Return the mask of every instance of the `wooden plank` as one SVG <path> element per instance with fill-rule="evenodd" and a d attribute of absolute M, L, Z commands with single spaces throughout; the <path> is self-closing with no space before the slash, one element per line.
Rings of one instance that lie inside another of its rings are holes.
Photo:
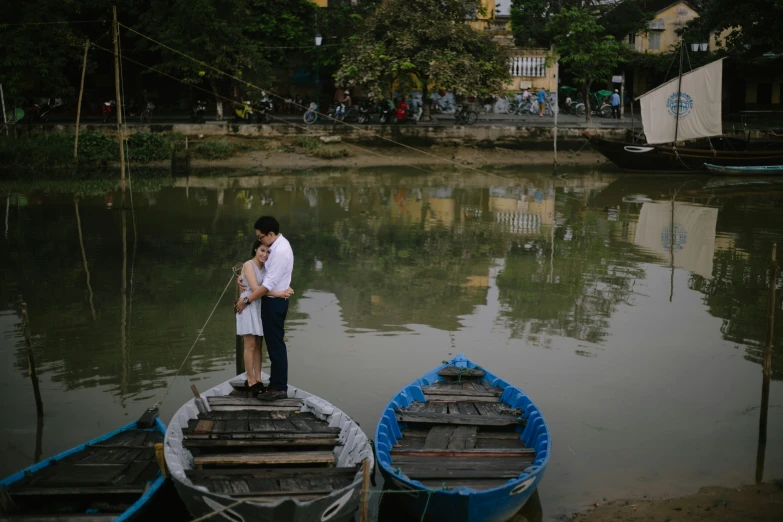
<path fill-rule="evenodd" d="M 420 471 L 445 470 L 501 470 L 521 472 L 535 462 L 534 456 L 499 458 L 467 457 L 463 458 L 441 457 L 403 456 L 395 456 L 392 462 L 392 468 L 400 468 L 405 473 L 416 473 Z"/>
<path fill-rule="evenodd" d="M 339 438 L 277 438 L 275 439 L 223 439 L 189 440 L 183 441 L 183 446 L 188 448 L 197 447 L 254 447 L 295 446 L 323 446 L 334 447 L 339 443 Z"/>
<path fill-rule="evenodd" d="M 222 396 L 218 397 L 210 397 L 210 405 L 214 410 L 216 406 L 255 406 L 259 404 L 273 406 L 291 406 L 300 407 L 304 400 L 294 398 L 278 399 L 271 401 L 262 401 L 256 398 L 247 398 L 228 396 Z"/>
<path fill-rule="evenodd" d="M 481 415 L 472 402 L 460 402 L 456 404 L 458 408 L 459 414 L 464 415 Z"/>
<path fill-rule="evenodd" d="M 524 447 L 523 442 L 518 440 L 502 439 L 484 439 L 476 441 L 476 448 L 489 449 L 516 448 Z"/>
<path fill-rule="evenodd" d="M 144 493 L 145 488 L 142 486 L 90 486 L 88 487 L 29 487 L 16 491 L 10 491 L 11 497 L 32 496 L 38 497 L 42 496 L 65 495 L 71 496 L 92 495 L 140 495 Z"/>
<path fill-rule="evenodd" d="M 414 449 L 408 450 L 399 450 L 393 449 L 389 452 L 393 459 L 397 456 L 441 457 L 463 458 L 465 457 L 498 458 L 528 456 L 535 456 L 536 451 L 528 448 L 508 449 L 477 449 L 452 450 L 438 450 L 424 449 L 418 450 Z"/>
<path fill-rule="evenodd" d="M 292 497 L 311 496 L 316 498 L 329 495 L 334 490 L 330 487 L 329 489 L 315 490 L 306 489 L 290 490 L 281 489 L 280 491 L 266 492 L 255 492 L 251 491 L 246 493 L 236 494 L 231 494 L 232 497 L 241 498 L 253 497 L 253 499 L 267 497 Z"/>
<path fill-rule="evenodd" d="M 276 406 L 258 401 L 255 405 L 243 405 L 239 406 L 229 405 L 217 405 L 212 407 L 213 412 L 229 412 L 252 411 L 267 411 L 271 412 L 276 411 L 285 411 L 290 412 L 297 411 L 301 408 L 298 406 Z"/>
<path fill-rule="evenodd" d="M 275 431 L 274 424 L 271 419 L 250 419 L 248 422 L 248 426 L 249 431 L 254 432 L 271 432 Z"/>
<path fill-rule="evenodd" d="M 289 422 L 294 425 L 295 428 L 304 432 L 311 432 L 314 430 L 305 419 L 301 418 L 298 414 L 293 414 L 288 417 Z"/>
<path fill-rule="evenodd" d="M 420 412 L 398 412 L 396 415 L 397 420 L 401 422 L 409 422 L 439 424 L 457 424 L 483 426 L 506 426 L 511 425 L 524 424 L 524 419 L 518 419 L 512 416 L 454 415 Z"/>
<path fill-rule="evenodd" d="M 210 420 L 199 420 L 193 430 L 193 433 L 208 433 L 212 431 L 214 425 L 214 421 Z"/>
<path fill-rule="evenodd" d="M 279 452 L 230 454 L 194 456 L 194 464 L 198 466 L 207 465 L 274 465 L 305 464 L 334 464 L 335 458 L 332 451 L 313 451 L 309 452 Z"/>
<path fill-rule="evenodd" d="M 452 434 L 456 428 L 456 427 L 452 425 L 450 426 L 435 426 L 431 428 L 429 434 L 425 440 L 424 445 L 424 449 L 446 449 L 451 439 Z"/>
<path fill-rule="evenodd" d="M 465 401 L 476 402 L 497 403 L 499 395 L 477 395 L 469 393 L 464 393 L 462 394 L 425 394 L 425 397 L 428 402 L 452 402 Z"/>
<path fill-rule="evenodd" d="M 274 430 L 274 422 L 282 422 L 269 420 L 267 422 L 272 431 L 255 431 L 212 434 L 185 434 L 188 440 L 232 439 L 246 439 L 265 438 L 274 434 L 282 436 L 296 436 L 305 433 L 294 428 L 292 424 L 288 427 L 292 429 L 286 429 Z M 340 434 L 340 428 L 321 427 L 316 431 L 310 432 L 314 436 L 327 436 Z M 251 424 L 250 428 L 256 427 Z M 248 421 L 252 423 L 255 421 Z"/>
<path fill-rule="evenodd" d="M 453 366 L 449 366 L 436 372 L 438 376 L 446 378 L 461 378 L 462 380 L 475 379 L 482 379 L 487 374 L 484 370 L 473 368 L 462 368 Z"/>
<path fill-rule="evenodd" d="M 463 469 L 446 470 L 438 469 L 430 469 L 428 470 L 417 470 L 409 472 L 403 471 L 408 477 L 414 480 L 428 480 L 471 479 L 512 479 L 517 477 L 523 473 L 523 469 L 509 470 L 485 469 L 471 469 L 467 470 Z"/>
<path fill-rule="evenodd" d="M 450 489 L 456 489 L 461 487 L 465 487 L 481 491 L 504 485 L 508 481 L 503 479 L 470 479 L 466 480 L 461 480 L 447 481 L 445 486 Z M 438 489 L 443 487 L 443 481 L 420 481 L 427 487 Z"/>
<path fill-rule="evenodd" d="M 446 449 L 453 450 L 473 449 L 476 444 L 476 438 L 478 427 L 474 426 L 457 426 L 454 430 Z"/>
<path fill-rule="evenodd" d="M 247 420 L 231 420 L 226 422 L 226 432 L 230 433 L 239 432 L 247 432 L 249 429 L 249 424 Z"/>
<path fill-rule="evenodd" d="M 424 407 L 423 412 L 436 413 L 446 413 L 447 409 L 447 405 L 445 404 L 433 402 L 426 402 Z"/>
<path fill-rule="evenodd" d="M 213 426 L 211 433 L 224 433 L 226 430 L 226 421 L 220 420 L 218 421 L 214 421 Z"/>
<path fill-rule="evenodd" d="M 264 479 L 293 478 L 343 477 L 353 478 L 359 471 L 358 467 L 338 467 L 322 468 L 278 468 L 256 469 L 218 469 L 186 470 L 186 476 L 193 478 L 219 478 L 224 477 L 231 479 L 241 476 L 246 478 L 257 477 Z"/>

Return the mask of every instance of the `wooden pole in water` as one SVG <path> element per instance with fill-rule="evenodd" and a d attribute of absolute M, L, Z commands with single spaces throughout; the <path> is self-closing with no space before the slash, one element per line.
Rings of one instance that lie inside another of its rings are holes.
<path fill-rule="evenodd" d="M 557 147 L 558 125 L 559 102 L 558 97 L 559 91 L 558 87 L 559 81 L 559 60 L 556 59 L 555 71 L 556 79 L 555 85 L 556 89 L 555 96 L 555 102 L 553 106 L 554 119 L 553 132 L 553 173 L 556 173 L 557 165 Z"/>
<path fill-rule="evenodd" d="M 119 29 L 117 20 L 116 5 L 113 8 L 113 35 L 115 71 L 115 84 L 116 102 L 117 124 L 119 140 L 121 179 L 121 186 L 123 205 L 124 209 L 125 187 L 125 165 L 124 146 L 122 128 L 122 106 L 120 88 L 119 57 Z"/>
<path fill-rule="evenodd" d="M 80 90 L 78 100 L 75 130 L 74 153 L 73 163 L 76 164 L 78 160 L 78 144 L 79 132 L 80 118 L 82 103 L 86 69 L 89 44 L 89 38 L 85 43 Z"/>
<path fill-rule="evenodd" d="M 755 479 L 757 484 L 762 482 L 763 478 L 767 433 L 770 381 L 771 378 L 772 348 L 774 329 L 774 319 L 776 304 L 777 265 L 776 258 L 776 244 L 773 244 L 771 260 L 771 285 L 769 297 L 768 330 L 762 365 L 763 371 L 761 405 L 760 410 L 759 431 Z"/>
<path fill-rule="evenodd" d="M 2 107 L 2 109 L 4 125 L 6 136 L 8 136 L 8 125 L 5 107 L 4 100 L 4 94 L 2 84 L 0 84 L 0 104 Z"/>
<path fill-rule="evenodd" d="M 369 522 L 369 510 L 370 488 L 370 460 L 366 458 L 363 464 L 363 469 L 362 492 L 360 497 L 361 501 L 360 510 L 360 522 Z"/>
<path fill-rule="evenodd" d="M 36 370 L 31 338 L 29 322 L 26 302 L 21 302 L 22 324 L 25 338 L 26 348 L 29 366 L 29 372 L 32 383 L 36 405 L 37 415 L 42 418 L 43 414 L 43 409 L 42 402 Z"/>
<path fill-rule="evenodd" d="M 235 352 L 236 374 L 239 375 L 244 372 L 244 348 L 243 337 L 239 335 L 235 335 Z M 237 302 L 241 294 L 239 285 L 236 283 L 236 289 L 234 303 Z M 240 267 L 234 266 L 234 274 L 241 273 L 241 264 Z M 235 315 L 235 322 L 236 320 L 236 313 Z"/>
<path fill-rule="evenodd" d="M 83 238 L 79 208 L 79 199 L 75 195 L 74 202 L 77 225 L 77 229 L 81 252 L 84 267 L 86 276 L 86 281 L 89 297 L 89 302 L 93 319 L 96 322 L 97 318 L 93 300 L 93 293 L 90 280 L 90 275 Z M 78 128 L 78 122 L 77 124 L 77 130 Z"/>

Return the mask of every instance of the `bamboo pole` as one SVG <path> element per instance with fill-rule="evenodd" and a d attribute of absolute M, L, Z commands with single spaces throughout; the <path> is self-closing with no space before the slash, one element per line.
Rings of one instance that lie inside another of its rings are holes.
<path fill-rule="evenodd" d="M 369 522 L 369 511 L 370 489 L 370 458 L 364 460 L 363 467 L 363 472 L 362 489 L 360 511 L 360 522 Z"/>
<path fill-rule="evenodd" d="M 8 135 L 8 125 L 5 106 L 4 99 L 4 94 L 2 84 L 0 84 L 0 105 L 2 105 L 2 111 L 3 115 L 4 127 L 6 134 L 7 137 Z"/>
<path fill-rule="evenodd" d="M 117 20 L 116 5 L 113 8 L 113 39 L 114 51 L 115 73 L 115 86 L 116 102 L 117 124 L 119 140 L 121 179 L 121 188 L 123 204 L 124 209 L 125 187 L 125 167 L 124 144 L 122 129 L 122 105 L 120 89 L 119 56 L 119 29 Z"/>
<path fill-rule="evenodd" d="M 77 107 L 74 148 L 74 156 L 73 163 L 76 164 L 78 160 L 78 144 L 79 132 L 80 118 L 83 96 L 86 69 L 89 44 L 89 38 L 85 43 L 81 81 Z"/>
<path fill-rule="evenodd" d="M 81 252 L 84 267 L 86 276 L 86 283 L 89 295 L 89 302 L 93 319 L 95 322 L 97 318 L 93 300 L 93 293 L 90 280 L 90 275 L 83 238 L 79 208 L 79 201 L 78 197 L 74 197 L 74 202 L 77 225 L 77 229 Z"/>
<path fill-rule="evenodd" d="M 776 244 L 773 244 L 771 259 L 771 275 L 768 314 L 768 325 L 766 342 L 762 365 L 763 371 L 761 404 L 760 411 L 759 430 L 756 465 L 756 471 L 755 480 L 757 484 L 761 483 L 763 479 L 767 432 L 769 401 L 769 397 L 772 360 L 772 346 L 774 330 L 774 320 L 776 304 L 776 294 L 777 274 L 778 268 L 776 258 Z"/>
<path fill-rule="evenodd" d="M 26 302 L 21 302 L 22 324 L 25 338 L 26 348 L 29 366 L 29 372 L 32 383 L 36 405 L 37 415 L 42 418 L 43 414 L 43 409 L 42 402 L 36 370 L 31 338 L 29 321 Z"/>
<path fill-rule="evenodd" d="M 123 206 L 121 210 L 121 218 L 122 228 L 121 232 L 122 242 L 121 287 L 120 297 L 121 297 L 121 325 L 120 337 L 121 359 L 121 392 L 124 396 L 128 388 L 129 361 L 127 335 L 127 239 L 126 210 Z"/>

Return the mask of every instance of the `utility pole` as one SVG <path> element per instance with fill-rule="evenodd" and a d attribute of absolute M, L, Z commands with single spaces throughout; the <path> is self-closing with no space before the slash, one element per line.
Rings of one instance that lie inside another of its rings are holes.
<path fill-rule="evenodd" d="M 81 79 L 81 83 L 77 107 L 74 149 L 74 156 L 73 163 L 76 164 L 78 160 L 78 148 L 79 128 L 84 86 L 88 52 L 89 46 L 89 39 L 85 42 L 85 46 Z"/>
<path fill-rule="evenodd" d="M 122 129 L 122 120 L 120 83 L 119 62 L 119 29 L 117 19 L 116 5 L 113 8 L 113 37 L 115 65 L 115 80 L 116 102 L 117 123 L 118 131 L 120 156 L 121 178 L 121 189 L 124 209 L 125 187 L 125 167 L 124 144 Z"/>

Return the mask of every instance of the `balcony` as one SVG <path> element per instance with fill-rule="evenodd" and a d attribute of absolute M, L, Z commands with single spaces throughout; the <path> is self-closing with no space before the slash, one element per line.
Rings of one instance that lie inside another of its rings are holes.
<path fill-rule="evenodd" d="M 509 72 L 512 77 L 519 78 L 539 78 L 546 77 L 547 73 L 547 66 L 546 61 L 548 56 L 548 52 L 544 50 L 520 50 L 509 53 L 508 61 L 509 65 Z"/>

